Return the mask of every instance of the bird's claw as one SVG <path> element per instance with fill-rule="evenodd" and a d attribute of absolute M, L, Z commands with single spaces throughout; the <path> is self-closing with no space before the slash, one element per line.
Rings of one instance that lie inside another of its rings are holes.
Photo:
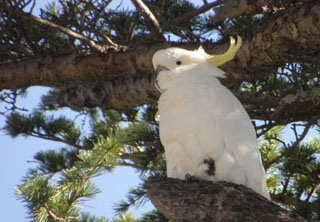
<path fill-rule="evenodd" d="M 185 181 L 188 182 L 198 182 L 201 180 L 195 176 L 192 175 L 188 173 L 185 175 Z"/>

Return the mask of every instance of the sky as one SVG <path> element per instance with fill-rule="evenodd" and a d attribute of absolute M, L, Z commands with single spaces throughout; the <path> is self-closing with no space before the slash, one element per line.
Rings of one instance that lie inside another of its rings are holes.
<path fill-rule="evenodd" d="M 26 217 L 28 216 L 23 204 L 15 195 L 15 187 L 20 183 L 22 178 L 26 175 L 27 169 L 37 166 L 31 162 L 35 154 L 41 150 L 60 148 L 62 144 L 29 137 L 28 138 L 20 137 L 12 139 L 2 131 L 0 131 L 0 172 L 1 178 L 0 189 L 2 193 L 0 199 L 0 222 L 24 222 L 31 221 Z M 95 178 L 94 181 L 101 191 L 93 200 L 87 201 L 81 204 L 82 209 L 97 216 L 104 216 L 111 219 L 114 215 L 113 204 L 122 200 L 131 188 L 138 185 L 140 181 L 138 176 L 132 168 L 124 167 L 116 168 L 112 173 L 106 173 Z M 42 87 L 30 87 L 26 98 L 22 98 L 18 100 L 19 106 L 31 110 L 36 107 L 40 100 L 40 96 L 44 94 L 49 89 Z M 138 217 L 143 213 L 153 208 L 152 204 L 147 202 L 144 207 L 138 209 L 134 208 L 130 211 Z M 35 9 L 37 11 L 46 4 L 52 1 L 42 0 L 38 0 Z M 67 116 L 74 116 L 76 113 L 68 109 L 63 109 L 60 113 Z M 4 126 L 5 120 L 0 117 L 0 128 Z M 116 0 L 114 5 L 117 5 L 122 1 Z M 3 107 L 3 104 L 0 104 L 0 111 Z"/>
<path fill-rule="evenodd" d="M 0 185 L 1 194 L 0 203 L 0 222 L 11 222 L 16 221 L 23 222 L 28 221 L 27 214 L 22 202 L 15 197 L 15 187 L 20 183 L 22 178 L 26 175 L 27 170 L 37 165 L 32 163 L 34 154 L 40 150 L 44 150 L 60 148 L 63 144 L 55 142 L 47 141 L 40 139 L 28 137 L 29 138 L 19 137 L 14 139 L 5 134 L 3 131 L 0 131 L 0 174 L 2 178 Z M 138 176 L 132 168 L 124 167 L 120 167 L 110 173 L 106 173 L 95 178 L 94 181 L 102 192 L 98 194 L 95 198 L 89 201 L 82 202 L 81 206 L 83 211 L 89 212 L 97 216 L 105 216 L 109 218 L 114 217 L 113 204 L 123 199 L 128 191 L 133 187 L 138 185 L 140 181 Z M 17 104 L 31 111 L 36 106 L 40 100 L 39 95 L 44 94 L 48 88 L 40 87 L 32 87 L 28 89 L 28 94 L 26 99 L 20 99 Z M 140 214 L 153 208 L 152 203 L 147 203 L 143 208 L 130 210 L 137 216 L 142 215 Z M 59 112 L 68 117 L 74 116 L 76 113 L 66 108 Z M 0 117 L 0 126 L 3 127 L 4 123 L 4 119 Z M 4 106 L 0 104 L 0 110 Z"/>
<path fill-rule="evenodd" d="M 34 138 L 29 138 L 19 137 L 14 139 L 5 134 L 3 131 L 0 131 L 0 172 L 1 178 L 0 189 L 2 193 L 0 199 L 0 222 L 28 222 L 27 213 L 21 201 L 17 199 L 14 193 L 16 187 L 26 173 L 28 168 L 32 168 L 36 165 L 31 162 L 35 153 L 41 150 L 60 148 L 62 144 L 57 143 Z M 97 216 L 104 216 L 109 218 L 114 217 L 113 204 L 123 199 L 130 188 L 139 184 L 138 176 L 133 169 L 126 167 L 121 167 L 110 173 L 106 173 L 94 179 L 94 181 L 102 192 L 97 195 L 94 199 L 83 203 L 80 207 L 83 207 L 83 211 L 87 211 Z M 26 98 L 20 98 L 17 103 L 23 107 L 30 110 L 36 107 L 40 100 L 40 96 L 44 94 L 49 89 L 42 87 L 32 87 L 28 89 L 28 94 Z M 147 203 L 143 208 L 130 210 L 138 217 L 141 213 L 152 209 L 151 203 Z M 59 112 L 67 116 L 74 116 L 76 113 L 68 109 L 64 109 Z M 37 0 L 36 11 L 48 2 L 47 0 Z M 294 136 L 287 131 L 284 135 L 286 141 L 290 141 Z M 315 130 L 308 134 L 307 138 L 316 135 Z M 0 127 L 4 126 L 4 119 L 0 117 Z M 118 5 L 121 0 L 116 0 L 114 5 Z M 0 104 L 0 110 L 3 108 L 3 104 Z M 194 2 L 198 3 L 203 1 L 199 0 Z M 125 4 L 128 1 L 124 0 Z"/>

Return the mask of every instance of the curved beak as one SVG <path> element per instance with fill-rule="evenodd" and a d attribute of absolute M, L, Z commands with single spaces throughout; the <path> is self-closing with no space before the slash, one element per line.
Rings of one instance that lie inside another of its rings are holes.
<path fill-rule="evenodd" d="M 154 83 L 156 88 L 160 93 L 161 91 L 161 90 L 157 80 L 157 78 L 160 72 L 166 70 L 168 71 L 169 69 L 167 67 L 159 65 L 157 65 L 154 74 L 155 83 Z"/>
<path fill-rule="evenodd" d="M 237 36 L 237 43 L 235 43 L 235 39 L 232 37 L 230 37 L 230 46 L 228 50 L 223 54 L 215 55 L 207 55 L 207 58 L 210 63 L 217 67 L 233 59 L 236 54 L 239 50 L 242 44 L 242 40 L 240 36 Z"/>
<path fill-rule="evenodd" d="M 159 65 L 155 68 L 157 69 L 155 70 L 158 76 L 159 72 L 160 72 L 164 70 L 170 70 L 166 67 L 161 65 Z"/>

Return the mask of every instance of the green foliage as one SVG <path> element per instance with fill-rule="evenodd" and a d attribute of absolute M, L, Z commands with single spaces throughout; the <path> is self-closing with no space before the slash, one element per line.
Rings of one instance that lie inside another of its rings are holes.
<path fill-rule="evenodd" d="M 144 182 L 137 187 L 131 188 L 131 189 L 127 195 L 127 200 L 123 200 L 115 205 L 114 208 L 116 212 L 117 213 L 119 214 L 124 213 L 128 211 L 129 207 L 136 205 L 142 205 L 147 199 L 146 193 L 145 184 L 146 181 L 142 181 Z"/>
<path fill-rule="evenodd" d="M 280 155 L 279 151 L 279 147 L 281 144 L 278 139 L 282 138 L 281 137 L 281 130 L 283 130 L 283 126 L 276 126 L 278 127 L 274 127 L 264 134 L 264 138 L 260 141 L 259 146 L 262 158 L 263 164 L 265 168 L 267 171 L 270 167 L 274 167 L 275 161 L 279 156 Z"/>
<path fill-rule="evenodd" d="M 181 16 L 188 12 L 192 11 L 196 8 L 195 7 L 191 2 L 184 0 L 176 1 L 178 0 L 171 0 L 163 2 L 164 1 L 154 0 L 148 0 L 144 2 L 147 4 L 151 11 L 152 11 L 157 15 L 162 14 L 160 15 L 168 21 L 173 20 L 177 17 Z M 198 16 L 194 18 L 185 22 L 182 26 L 188 27 L 192 28 L 190 27 L 198 24 L 197 20 Z"/>
<path fill-rule="evenodd" d="M 34 157 L 35 160 L 39 162 L 38 170 L 41 171 L 46 174 L 59 172 L 60 170 L 71 168 L 74 164 L 79 158 L 77 157 L 78 153 L 78 150 L 74 149 L 70 150 L 66 148 L 62 148 L 60 151 L 55 150 L 41 151 L 37 153 Z"/>
<path fill-rule="evenodd" d="M 93 216 L 88 213 L 82 213 L 80 219 L 79 217 L 79 222 L 167 222 L 167 219 L 162 216 L 158 211 L 154 210 L 151 211 L 146 213 L 140 218 L 136 218 L 130 213 L 122 213 L 118 215 L 112 219 L 107 219 L 103 217 L 97 217 Z"/>
<path fill-rule="evenodd" d="M 153 211 L 148 212 L 143 215 L 141 219 L 139 219 L 135 222 L 152 222 L 150 221 L 155 222 L 165 222 L 169 221 L 160 213 L 156 210 L 151 210 Z"/>
<path fill-rule="evenodd" d="M 273 200 L 283 204 L 289 209 L 296 212 L 310 221 L 319 221 L 320 217 L 319 211 L 320 207 L 319 202 L 320 180 L 319 176 L 320 168 L 320 163 L 319 159 L 320 155 L 320 139 L 316 137 L 299 145 L 293 144 L 289 146 L 281 141 L 281 131 L 283 127 L 279 126 L 273 128 L 266 133 L 264 137 L 260 142 L 260 148 L 264 164 L 268 174 L 267 182 L 272 195 Z"/>
<path fill-rule="evenodd" d="M 79 219 L 79 222 L 109 222 L 106 218 L 102 217 L 99 217 L 99 218 L 89 214 L 90 213 L 81 213 L 81 215 Z"/>
<path fill-rule="evenodd" d="M 111 110 L 100 112 L 96 110 L 88 110 L 85 117 L 90 119 L 91 132 L 83 136 L 79 133 L 81 126 L 77 126 L 75 122 L 64 117 L 47 117 L 45 112 L 41 113 L 36 111 L 28 115 L 14 113 L 8 120 L 6 130 L 10 135 L 16 137 L 20 135 L 38 137 L 61 142 L 68 146 L 59 150 L 40 151 L 34 157 L 38 165 L 37 169 L 29 172 L 17 190 L 17 195 L 26 203 L 31 217 L 38 221 L 49 221 L 61 218 L 67 221 L 76 221 L 80 218 L 78 205 L 84 200 L 95 196 L 100 190 L 91 182 L 92 178 L 99 175 L 103 172 L 112 170 L 117 166 L 132 166 L 141 172 L 142 184 L 128 192 L 127 199 L 118 205 L 119 211 L 124 212 L 112 221 L 123 221 L 125 214 L 128 222 L 134 219 L 124 213 L 133 205 L 143 205 L 147 199 L 144 184 L 150 175 L 163 175 L 165 171 L 163 156 L 163 149 L 159 143 L 157 122 L 155 118 L 155 109 L 147 107 L 143 109 L 137 109 L 122 111 Z M 106 219 L 83 215 L 81 221 L 102 221 Z M 153 122 L 147 122 L 151 117 Z"/>
<path fill-rule="evenodd" d="M 99 138 L 91 150 L 87 150 L 80 152 L 75 157 L 75 153 L 71 154 L 64 149 L 60 155 L 52 151 L 38 153 L 36 157 L 41 163 L 39 167 L 42 172 L 34 171 L 30 172 L 19 186 L 17 190 L 17 195 L 26 203 L 30 212 L 37 221 L 46 221 L 57 220 L 57 218 L 62 218 L 66 221 L 77 221 L 79 211 L 77 205 L 80 200 L 93 197 L 100 191 L 91 181 L 92 177 L 99 175 L 104 170 L 112 170 L 117 164 L 117 160 L 118 156 L 117 149 L 123 145 L 118 131 L 110 132 L 107 138 Z M 68 157 L 72 157 L 68 160 Z M 62 162 L 67 160 L 65 163 Z"/>
<path fill-rule="evenodd" d="M 29 115 L 23 115 L 19 113 L 14 113 L 7 119 L 6 130 L 10 136 L 15 137 L 19 135 L 28 136 L 32 136 L 46 139 L 56 141 L 60 141 L 77 147 L 79 142 L 80 134 L 80 130 L 76 128 L 73 121 L 69 120 L 64 117 L 54 118 L 53 116 L 47 117 L 40 112 L 36 112 Z"/>

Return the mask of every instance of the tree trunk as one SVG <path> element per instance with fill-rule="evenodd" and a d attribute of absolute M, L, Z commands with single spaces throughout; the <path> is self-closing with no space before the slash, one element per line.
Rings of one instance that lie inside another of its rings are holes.
<path fill-rule="evenodd" d="M 246 187 L 242 185 L 235 184 L 222 181 L 214 183 L 209 181 L 191 182 L 186 182 L 178 179 L 168 178 L 154 178 L 149 180 L 146 187 L 148 196 L 159 211 L 171 222 L 230 222 L 306 222 L 306 220 L 299 216 L 282 208 Z"/>

